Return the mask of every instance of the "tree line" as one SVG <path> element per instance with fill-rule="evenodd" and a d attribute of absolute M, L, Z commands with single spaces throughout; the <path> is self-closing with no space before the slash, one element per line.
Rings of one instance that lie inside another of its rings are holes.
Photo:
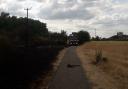
<path fill-rule="evenodd" d="M 58 54 L 59 51 L 63 48 L 66 43 L 67 36 L 66 32 L 62 30 L 60 33 L 56 32 L 52 32 L 48 31 L 47 24 L 36 20 L 19 17 L 19 18 L 15 16 L 10 16 L 9 13 L 3 12 L 0 15 L 0 68 L 1 72 L 0 81 L 0 88 L 5 89 L 13 88 L 16 89 L 29 89 L 29 83 L 30 85 L 32 81 L 38 79 L 38 77 L 42 75 L 42 72 L 48 71 L 52 66 L 52 63 Z M 28 24 L 27 22 L 28 20 Z"/>
<path fill-rule="evenodd" d="M 5 12 L 1 12 L 0 19 L 0 47 L 4 48 L 2 47 L 6 46 L 4 47 L 11 46 L 25 46 L 26 44 L 30 46 L 51 45 L 66 45 L 67 41 L 67 35 L 65 31 L 63 29 L 60 33 L 56 32 L 52 32 L 48 31 L 47 24 L 39 21 L 38 20 L 34 20 L 29 18 L 29 19 L 21 17 L 17 18 L 19 17 L 14 16 L 10 16 L 10 14 Z M 84 31 L 81 31 L 77 32 L 77 33 L 80 45 L 81 44 L 85 42 L 90 40 L 90 34 L 88 32 Z M 27 22 L 28 20 L 28 24 Z"/>
<path fill-rule="evenodd" d="M 50 69 L 52 67 L 52 63 L 60 50 L 67 44 L 67 34 L 63 29 L 60 33 L 56 32 L 52 32 L 48 31 L 47 24 L 36 20 L 24 18 L 22 17 L 10 16 L 9 13 L 3 12 L 0 15 L 0 68 L 1 72 L 0 81 L 0 85 L 2 89 L 29 89 L 28 87 L 32 81 L 38 79 L 38 77 L 42 75 L 41 73 L 46 71 Z M 88 32 L 84 31 L 80 31 L 77 33 L 80 43 L 83 43 L 90 40 L 90 36 Z M 30 47 L 28 51 L 28 48 L 26 51 L 26 45 Z M 27 22 L 28 20 L 28 24 Z"/>
<path fill-rule="evenodd" d="M 67 36 L 66 32 L 62 30 L 61 33 L 56 32 L 52 32 L 48 31 L 48 29 L 46 25 L 46 23 L 41 22 L 37 20 L 30 19 L 29 17 L 28 22 L 27 24 L 27 18 L 21 18 L 23 17 L 18 18 L 15 16 L 10 16 L 9 13 L 3 12 L 2 12 L 0 16 L 0 41 L 1 47 L 6 46 L 23 46 L 27 44 L 31 46 L 44 45 L 55 45 L 59 44 L 60 45 L 64 45 L 66 44 Z M 28 41 L 28 43 L 25 42 Z"/>

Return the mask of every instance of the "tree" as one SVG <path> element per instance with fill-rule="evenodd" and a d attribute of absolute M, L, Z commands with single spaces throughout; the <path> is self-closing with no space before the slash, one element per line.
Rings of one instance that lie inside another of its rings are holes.
<path fill-rule="evenodd" d="M 1 12 L 1 17 L 8 18 L 9 17 L 9 13 L 3 12 Z"/>
<path fill-rule="evenodd" d="M 18 18 L 15 16 L 11 16 L 10 18 L 9 13 L 3 12 L 2 12 L 0 16 L 0 35 L 1 35 L 10 39 L 10 42 L 14 45 L 23 45 L 25 44 L 25 40 L 27 39 L 31 42 L 29 43 L 33 43 L 37 38 L 38 42 L 40 37 L 41 40 L 39 41 L 43 41 L 42 38 L 44 39 L 48 38 L 48 33 L 49 35 L 48 30 L 46 24 L 47 23 L 43 23 L 37 20 L 29 19 L 28 19 L 29 23 L 28 24 L 28 28 L 26 23 L 27 19 L 27 18 L 21 18 L 23 17 Z M 28 30 L 28 36 L 27 38 L 26 33 Z"/>
<path fill-rule="evenodd" d="M 29 18 L 28 20 L 28 24 L 25 22 L 27 22 L 27 18 L 23 18 L 23 17 L 18 18 L 15 16 L 9 16 L 9 13 L 3 12 L 2 12 L 0 16 L 0 35 L 2 35 L 4 37 L 9 38 L 9 42 L 13 43 L 11 44 L 15 46 L 24 45 L 28 43 L 28 44 L 32 45 L 37 45 L 35 46 L 42 45 L 52 45 L 50 44 L 57 45 L 55 44 L 60 45 L 65 45 L 67 40 L 67 35 L 65 31 L 63 30 L 62 29 L 61 33 L 57 33 L 56 31 L 56 33 L 50 32 L 48 31 L 47 24 L 39 21 L 38 20 L 34 20 Z M 5 40 L 4 38 L 3 40 Z"/>
<path fill-rule="evenodd" d="M 78 39 L 80 44 L 83 44 L 85 42 L 90 41 L 90 34 L 86 31 L 80 31 L 77 33 Z"/>
<path fill-rule="evenodd" d="M 67 44 L 67 35 L 66 31 L 62 30 L 61 31 L 60 35 L 61 41 L 62 44 Z"/>

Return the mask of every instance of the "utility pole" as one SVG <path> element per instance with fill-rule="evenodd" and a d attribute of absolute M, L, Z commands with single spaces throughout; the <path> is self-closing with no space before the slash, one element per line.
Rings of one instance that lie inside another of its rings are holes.
<path fill-rule="evenodd" d="M 27 9 L 23 9 L 27 11 L 27 19 L 26 26 L 25 37 L 26 41 L 25 39 L 25 45 L 27 49 L 29 45 L 29 33 L 28 20 L 28 11 L 32 9 L 30 8 L 25 8 Z"/>
<path fill-rule="evenodd" d="M 30 8 L 25 8 L 27 9 L 23 9 L 27 11 L 27 20 L 28 18 L 28 11 L 32 9 Z M 28 23 L 28 20 L 27 21 Z"/>

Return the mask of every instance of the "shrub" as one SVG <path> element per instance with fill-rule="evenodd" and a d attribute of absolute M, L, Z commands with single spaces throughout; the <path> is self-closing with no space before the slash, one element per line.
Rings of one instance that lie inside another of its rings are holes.
<path fill-rule="evenodd" d="M 103 57 L 103 54 L 102 49 L 98 49 L 98 51 L 97 49 L 95 54 L 96 64 L 98 64 L 102 62 L 107 62 L 108 61 L 107 57 Z"/>
<path fill-rule="evenodd" d="M 39 78 L 39 77 L 43 75 L 41 74 L 47 71 L 52 68 L 52 63 L 57 55 L 58 53 L 63 47 L 59 47 L 55 46 L 57 47 L 50 47 L 34 48 L 34 47 L 27 49 L 23 47 L 22 48 L 20 47 L 15 48 L 6 50 L 3 54 L 0 54 L 0 66 L 1 74 L 0 81 L 1 89 L 11 89 L 9 88 L 18 89 L 28 89 L 29 84 L 33 81 L 34 81 Z"/>
<path fill-rule="evenodd" d="M 0 49 L 10 48 L 12 44 L 11 43 L 9 38 L 5 36 L 0 36 Z"/>
<path fill-rule="evenodd" d="M 96 64 L 100 63 L 102 60 L 102 50 L 100 49 L 101 50 L 96 50 L 95 58 L 96 60 Z"/>

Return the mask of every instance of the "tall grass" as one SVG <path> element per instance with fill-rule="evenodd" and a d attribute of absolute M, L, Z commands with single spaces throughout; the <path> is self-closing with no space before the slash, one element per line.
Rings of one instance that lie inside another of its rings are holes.
<path fill-rule="evenodd" d="M 103 56 L 103 52 L 102 49 L 96 49 L 95 52 L 95 58 L 96 62 L 94 63 L 98 64 L 103 62 L 107 62 L 108 60 L 108 58 Z"/>
<path fill-rule="evenodd" d="M 97 50 L 96 48 L 95 53 L 96 64 L 97 64 L 101 62 L 103 58 L 102 55 L 102 50 L 101 49 Z"/>

